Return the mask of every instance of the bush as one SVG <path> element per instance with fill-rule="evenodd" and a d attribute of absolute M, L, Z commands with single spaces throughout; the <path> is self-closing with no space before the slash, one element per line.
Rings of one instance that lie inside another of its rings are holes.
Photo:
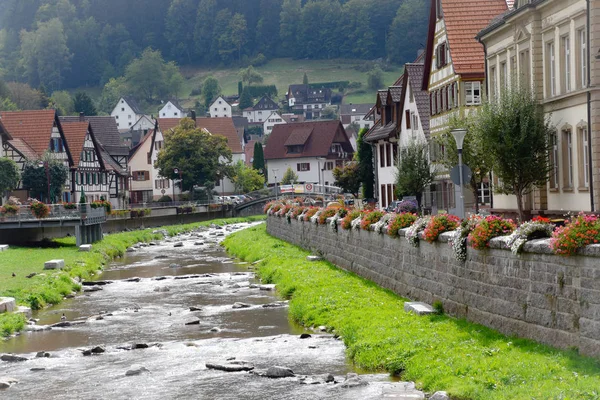
<path fill-rule="evenodd" d="M 440 214 L 432 217 L 428 222 L 423 232 L 424 239 L 428 242 L 431 243 L 437 240 L 437 239 L 441 233 L 454 230 L 458 227 L 460 222 L 460 218 L 456 216 L 448 214 Z"/>
<path fill-rule="evenodd" d="M 387 233 L 393 237 L 397 237 L 399 229 L 403 229 L 408 227 L 412 225 L 417 219 L 417 215 L 412 213 L 405 212 L 398 215 L 389 223 Z"/>
<path fill-rule="evenodd" d="M 67 210 L 72 210 L 77 208 L 77 205 L 74 203 L 69 202 L 67 203 L 63 203 L 63 208 Z"/>
<path fill-rule="evenodd" d="M 471 246 L 476 249 L 484 249 L 489 246 L 489 240 L 495 237 L 507 235 L 511 233 L 515 230 L 515 223 L 510 219 L 504 219 L 498 216 L 491 215 L 480 221 L 472 231 L 468 237 L 471 242 Z"/>
<path fill-rule="evenodd" d="M 32 213 L 36 218 L 41 219 L 45 218 L 49 215 L 50 211 L 50 208 L 45 204 L 39 201 L 36 200 L 31 203 L 30 208 Z"/>
<path fill-rule="evenodd" d="M 19 209 L 19 207 L 15 205 L 9 204 L 5 204 L 4 206 L 0 208 L 0 213 L 10 215 L 16 215 Z"/>
<path fill-rule="evenodd" d="M 95 201 L 90 204 L 91 208 L 94 209 L 101 208 L 105 208 L 106 213 L 110 215 L 111 211 L 112 211 L 112 207 L 111 203 L 105 200 L 101 200 L 99 201 Z"/>
<path fill-rule="evenodd" d="M 413 201 L 409 200 L 403 200 L 397 205 L 396 210 L 396 212 L 401 213 L 406 213 L 404 212 L 412 213 L 416 213 L 418 210 L 417 204 Z"/>
<path fill-rule="evenodd" d="M 157 200 L 157 202 L 162 203 L 167 202 L 171 202 L 173 201 L 171 197 L 167 195 L 165 195 L 161 197 Z"/>
<path fill-rule="evenodd" d="M 131 210 L 131 218 L 140 218 L 145 216 L 149 216 L 151 213 L 151 209 L 135 209 Z"/>
<path fill-rule="evenodd" d="M 551 247 L 556 254 L 567 256 L 575 254 L 578 249 L 590 244 L 600 242 L 600 222 L 595 215 L 586 215 L 582 213 L 568 220 L 564 227 L 556 228 L 552 236 L 551 243 Z"/>
<path fill-rule="evenodd" d="M 190 205 L 185 205 L 187 206 L 183 206 L 177 207 L 177 214 L 188 214 L 194 212 L 194 207 Z"/>
<path fill-rule="evenodd" d="M 262 53 L 258 53 L 256 56 L 249 61 L 249 64 L 255 67 L 261 66 L 267 63 L 268 61 L 268 59 Z"/>
<path fill-rule="evenodd" d="M 379 211 L 372 211 L 367 213 L 366 213 L 363 217 L 360 225 L 362 230 L 369 230 L 371 225 L 376 223 L 377 222 L 383 217 L 384 213 L 385 212 Z"/>

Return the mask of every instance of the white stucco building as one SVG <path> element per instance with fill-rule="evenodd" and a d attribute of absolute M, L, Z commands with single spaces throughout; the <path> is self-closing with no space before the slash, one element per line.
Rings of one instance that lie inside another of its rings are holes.
<path fill-rule="evenodd" d="M 232 118 L 232 106 L 221 96 L 220 96 L 210 105 L 209 112 L 211 118 Z"/>

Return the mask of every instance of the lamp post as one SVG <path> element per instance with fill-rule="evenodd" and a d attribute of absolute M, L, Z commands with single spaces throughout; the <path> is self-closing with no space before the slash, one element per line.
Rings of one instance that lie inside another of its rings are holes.
<path fill-rule="evenodd" d="M 277 173 L 279 169 L 272 169 L 275 182 L 275 200 L 279 199 L 278 198 L 277 181 Z"/>
<path fill-rule="evenodd" d="M 47 161 L 39 161 L 38 166 L 40 168 L 45 168 L 45 170 L 47 181 L 47 203 L 51 205 L 50 194 L 50 181 L 49 166 Z"/>
<path fill-rule="evenodd" d="M 174 168 L 173 170 L 174 174 L 179 175 L 181 191 L 181 193 L 183 192 L 182 179 L 182 171 L 177 168 Z M 175 182 L 173 182 L 173 200 L 175 203 Z"/>
<path fill-rule="evenodd" d="M 458 216 L 462 219 L 466 218 L 465 217 L 465 210 L 464 203 L 463 186 L 464 182 L 463 177 L 463 168 L 462 157 L 463 145 L 464 139 L 467 133 L 467 129 L 452 129 L 451 133 L 455 140 L 457 147 L 458 156 L 459 178 L 459 190 L 460 194 L 457 203 Z"/>

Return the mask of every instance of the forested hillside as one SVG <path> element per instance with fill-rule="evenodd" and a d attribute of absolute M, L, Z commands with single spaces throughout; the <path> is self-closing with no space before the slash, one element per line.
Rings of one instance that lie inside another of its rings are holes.
<path fill-rule="evenodd" d="M 42 85 L 51 92 L 58 89 L 103 85 L 111 78 L 123 75 L 127 65 L 149 47 L 160 51 L 165 59 L 181 65 L 239 66 L 258 65 L 273 57 L 290 57 L 298 59 L 327 59 L 338 58 L 371 59 L 384 58 L 396 63 L 412 61 L 425 42 L 429 0 L 148 0 L 0 0 L 0 77 L 6 81 L 23 81 L 36 88 Z"/>

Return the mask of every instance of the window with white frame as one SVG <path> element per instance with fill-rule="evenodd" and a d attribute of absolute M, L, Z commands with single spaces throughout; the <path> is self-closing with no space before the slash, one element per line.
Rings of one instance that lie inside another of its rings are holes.
<path fill-rule="evenodd" d="M 578 137 L 579 151 L 578 149 L 579 157 L 579 187 L 582 188 L 588 189 L 590 181 L 589 172 L 590 163 L 589 160 L 589 143 L 588 130 L 586 126 L 578 128 Z"/>
<path fill-rule="evenodd" d="M 419 129 L 419 122 L 418 117 L 415 112 L 411 113 L 412 127 L 413 130 L 415 130 Z"/>
<path fill-rule="evenodd" d="M 464 82 L 465 90 L 465 103 L 467 106 L 474 105 L 481 105 L 481 81 L 472 81 L 470 82 Z"/>
<path fill-rule="evenodd" d="M 310 171 L 310 163 L 298 163 L 297 166 L 297 171 L 301 172 L 306 171 Z"/>
<path fill-rule="evenodd" d="M 574 168 L 572 131 L 569 129 L 564 129 L 562 133 L 563 171 L 563 182 L 564 188 L 573 189 L 573 175 L 574 177 L 573 168 Z"/>
<path fill-rule="evenodd" d="M 529 87 L 530 83 L 530 69 L 529 54 L 529 50 L 524 50 L 519 53 L 519 70 L 520 84 L 525 87 Z"/>
<path fill-rule="evenodd" d="M 558 138 L 556 133 L 552 133 L 550 137 L 551 149 L 550 154 L 550 160 L 549 160 L 551 168 L 550 185 L 550 189 L 559 189 L 559 173 L 558 154 L 559 150 L 558 149 Z"/>
<path fill-rule="evenodd" d="M 500 65 L 500 85 L 503 90 L 506 86 L 508 82 L 508 76 L 507 63 L 503 61 Z"/>
<path fill-rule="evenodd" d="M 561 38 L 561 68 L 564 73 L 562 85 L 563 93 L 571 92 L 571 59 L 570 38 L 568 35 Z"/>
<path fill-rule="evenodd" d="M 479 204 L 486 205 L 491 203 L 491 193 L 490 186 L 489 182 L 481 182 L 478 186 L 478 188 L 477 188 Z"/>
<path fill-rule="evenodd" d="M 578 38 L 578 58 L 577 56 L 579 66 L 578 71 L 579 75 L 578 79 L 579 87 L 583 88 L 587 87 L 587 35 L 585 29 L 580 29 L 577 34 Z"/>
<path fill-rule="evenodd" d="M 546 44 L 546 55 L 547 93 L 548 96 L 556 96 L 556 76 L 555 53 L 555 47 L 554 42 L 550 42 Z"/>

